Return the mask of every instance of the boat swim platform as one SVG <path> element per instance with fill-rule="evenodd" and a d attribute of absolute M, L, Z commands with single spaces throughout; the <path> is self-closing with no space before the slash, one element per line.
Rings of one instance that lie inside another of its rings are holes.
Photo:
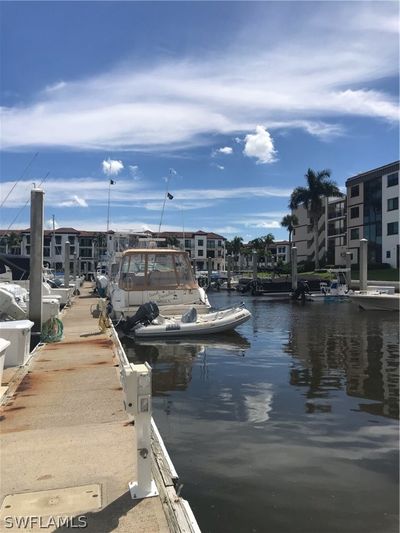
<path fill-rule="evenodd" d="M 135 428 L 124 409 L 122 388 L 119 377 L 120 360 L 118 352 L 121 348 L 113 330 L 99 331 L 98 318 L 93 318 L 91 308 L 97 304 L 97 297 L 93 295 L 91 284 L 86 283 L 63 316 L 64 336 L 61 342 L 39 346 L 27 364 L 10 374 L 0 410 L 1 453 L 0 458 L 0 531 L 28 531 L 31 527 L 20 529 L 14 518 L 22 516 L 34 517 L 31 530 L 70 531 L 53 517 L 66 517 L 72 520 L 75 528 L 83 519 L 88 524 L 82 530 L 95 533 L 118 532 L 163 533 L 171 531 L 193 533 L 199 530 L 188 503 L 177 495 L 175 489 L 177 478 L 169 467 L 170 461 L 154 422 L 152 433 L 152 471 L 160 496 L 137 500 L 131 498 L 128 483 L 136 479 L 136 461 Z"/>

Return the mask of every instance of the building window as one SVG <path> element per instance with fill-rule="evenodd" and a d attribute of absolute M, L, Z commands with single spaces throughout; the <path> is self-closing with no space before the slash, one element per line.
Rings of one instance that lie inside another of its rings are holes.
<path fill-rule="evenodd" d="M 222 246 L 222 241 L 220 240 L 218 240 L 218 246 Z"/>
<path fill-rule="evenodd" d="M 394 197 L 396 198 L 391 198 L 387 200 L 387 210 L 390 211 L 394 210 L 398 210 L 398 197 Z"/>
<path fill-rule="evenodd" d="M 350 236 L 351 240 L 355 240 L 359 239 L 359 228 L 352 228 L 350 232 Z"/>
<path fill-rule="evenodd" d="M 204 243 L 203 239 L 199 239 L 198 242 L 198 246 L 203 246 L 204 244 Z"/>
<path fill-rule="evenodd" d="M 61 244 L 61 241 L 62 237 L 58 235 L 56 236 L 55 237 L 55 243 L 57 244 Z"/>
<path fill-rule="evenodd" d="M 398 173 L 394 173 L 387 176 L 387 187 L 398 185 Z"/>
<path fill-rule="evenodd" d="M 397 235 L 398 233 L 398 221 L 394 222 L 392 222 L 387 224 L 387 235 Z"/>
<path fill-rule="evenodd" d="M 350 217 L 351 219 L 360 217 L 359 216 L 359 208 L 358 206 L 356 207 L 352 207 L 350 210 Z"/>
<path fill-rule="evenodd" d="M 390 259 L 391 255 L 391 252 L 390 251 L 386 251 L 386 258 L 389 259 Z"/>
<path fill-rule="evenodd" d="M 198 250 L 198 256 L 203 256 L 203 250 Z"/>
<path fill-rule="evenodd" d="M 359 196 L 359 185 L 354 185 L 356 186 L 351 187 L 351 197 L 355 197 Z"/>
<path fill-rule="evenodd" d="M 191 248 L 191 240 L 189 239 L 185 239 L 185 248 Z"/>

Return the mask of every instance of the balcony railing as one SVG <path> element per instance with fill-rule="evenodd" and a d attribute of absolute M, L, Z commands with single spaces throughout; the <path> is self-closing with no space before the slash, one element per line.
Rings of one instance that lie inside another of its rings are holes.
<path fill-rule="evenodd" d="M 335 210 L 337 211 L 329 212 L 328 213 L 328 219 L 332 219 L 337 218 L 344 217 L 346 213 L 345 210 Z"/>

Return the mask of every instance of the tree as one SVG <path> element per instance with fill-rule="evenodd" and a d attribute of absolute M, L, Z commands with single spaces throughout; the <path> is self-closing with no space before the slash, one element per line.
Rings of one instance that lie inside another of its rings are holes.
<path fill-rule="evenodd" d="M 274 240 L 275 239 L 273 234 L 269 233 L 265 236 L 261 237 L 262 241 L 263 241 L 265 256 L 265 266 L 267 266 L 268 259 L 270 254 L 269 253 L 269 247 L 273 244 Z"/>
<path fill-rule="evenodd" d="M 331 171 L 326 169 L 319 171 L 314 171 L 310 167 L 305 175 L 307 183 L 307 187 L 296 187 L 292 193 L 289 206 L 292 210 L 297 208 L 302 204 L 307 210 L 313 228 L 314 238 L 315 268 L 319 269 L 318 224 L 319 219 L 323 213 L 323 199 L 330 197 L 342 197 L 343 195 L 334 181 L 329 179 L 331 175 Z"/>
<path fill-rule="evenodd" d="M 238 258 L 242 252 L 243 248 L 243 238 L 238 236 L 236 236 L 231 240 L 233 241 L 227 241 L 226 244 L 226 249 L 227 253 L 233 255 L 235 263 L 238 261 Z"/>
<path fill-rule="evenodd" d="M 20 247 L 22 240 L 22 239 L 21 235 L 17 233 L 12 231 L 11 233 L 6 236 L 6 245 L 7 243 L 9 253 L 13 254 L 14 255 L 19 255 L 20 251 Z"/>
<path fill-rule="evenodd" d="M 281 226 L 287 229 L 289 234 L 289 246 L 291 243 L 292 239 L 292 235 L 294 227 L 294 226 L 298 225 L 298 219 L 296 215 L 288 214 L 281 220 Z"/>
<path fill-rule="evenodd" d="M 179 247 L 179 243 L 180 245 L 178 238 L 175 236 L 167 236 L 165 239 L 167 246 L 174 247 Z"/>

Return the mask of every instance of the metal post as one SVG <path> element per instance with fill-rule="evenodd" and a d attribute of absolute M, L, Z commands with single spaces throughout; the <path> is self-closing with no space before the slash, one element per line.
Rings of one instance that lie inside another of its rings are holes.
<path fill-rule="evenodd" d="M 297 261 L 297 247 L 293 246 L 291 249 L 291 270 L 292 286 L 292 290 L 296 290 L 297 288 L 298 282 Z"/>
<path fill-rule="evenodd" d="M 73 254 L 73 277 L 75 282 L 76 282 L 77 276 L 77 253 Z"/>
<path fill-rule="evenodd" d="M 233 256 L 229 255 L 227 257 L 227 287 L 230 291 L 231 287 L 231 277 L 232 261 L 232 257 Z"/>
<path fill-rule="evenodd" d="M 208 274 L 208 285 L 209 287 L 211 283 L 212 273 L 212 258 L 210 257 L 209 256 L 207 260 Z"/>
<path fill-rule="evenodd" d="M 345 257 L 346 278 L 346 283 L 348 288 L 350 288 L 351 282 L 351 256 L 352 256 L 351 252 L 346 252 Z"/>
<path fill-rule="evenodd" d="M 64 286 L 68 288 L 69 287 L 70 275 L 70 242 L 66 240 L 65 244 L 64 253 Z"/>
<path fill-rule="evenodd" d="M 137 456 L 137 481 L 133 481 L 129 483 L 129 488 L 132 499 L 140 499 L 159 495 L 152 475 L 151 424 L 151 367 L 146 363 L 144 364 L 131 364 L 121 367 L 121 382 L 123 386 L 125 399 L 125 408 L 128 414 L 134 417 L 135 425 Z"/>
<path fill-rule="evenodd" d="M 360 271 L 360 291 L 367 291 L 368 263 L 368 239 L 360 239 L 360 259 L 359 263 Z"/>
<path fill-rule="evenodd" d="M 252 255 L 252 262 L 253 276 L 253 280 L 256 280 L 257 278 L 257 271 L 258 255 L 257 251 L 253 250 Z"/>
<path fill-rule="evenodd" d="M 32 332 L 37 333 L 41 333 L 42 323 L 43 269 L 43 226 L 44 204 L 44 191 L 40 189 L 31 189 L 31 203 L 30 226 L 30 279 L 29 302 L 29 317 L 34 323 Z"/>

